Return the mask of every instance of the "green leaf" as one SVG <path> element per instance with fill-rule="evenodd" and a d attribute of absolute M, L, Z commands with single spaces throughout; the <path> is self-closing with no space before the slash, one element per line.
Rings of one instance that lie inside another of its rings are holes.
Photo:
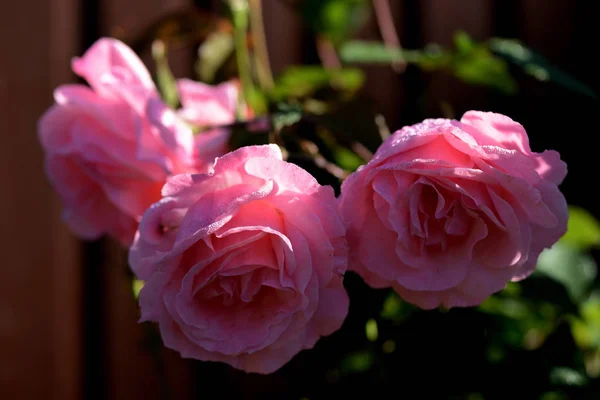
<path fill-rule="evenodd" d="M 373 365 L 375 357 L 371 352 L 365 351 L 360 351 L 352 353 L 342 360 L 340 370 L 344 373 L 351 373 L 362 372 L 366 371 Z"/>
<path fill-rule="evenodd" d="M 351 36 L 361 26 L 367 21 L 370 13 L 370 5 L 368 0 L 305 0 L 301 2 L 301 11 L 304 18 L 315 32 L 326 37 L 336 45 L 340 44 L 343 40 Z"/>
<path fill-rule="evenodd" d="M 597 94 L 589 87 L 575 78 L 552 65 L 546 58 L 528 48 L 517 40 L 498 38 L 489 39 L 489 48 L 495 53 L 509 61 L 521 67 L 528 74 L 541 81 L 552 81 L 559 85 L 574 92 L 596 99 L 598 98 Z"/>
<path fill-rule="evenodd" d="M 309 96 L 318 90 L 327 87 L 342 91 L 355 92 L 362 87 L 364 80 L 364 74 L 360 69 L 352 68 L 347 68 L 335 70 L 330 70 L 326 69 L 321 66 L 293 66 L 286 69 L 278 78 L 272 91 L 270 92 L 270 96 L 277 101 L 288 99 L 291 97 L 298 98 Z"/>
<path fill-rule="evenodd" d="M 380 42 L 373 42 L 356 40 L 352 40 L 344 43 L 340 48 L 339 53 L 340 58 L 345 62 L 352 63 L 390 64 L 394 62 L 406 60 L 406 54 L 402 49 L 396 48 L 391 48 Z"/>
<path fill-rule="evenodd" d="M 245 95 L 246 102 L 255 115 L 266 115 L 268 112 L 268 100 L 266 94 L 258 88 L 253 85 L 248 87 Z"/>
<path fill-rule="evenodd" d="M 378 328 L 377 323 L 375 319 L 369 319 L 366 324 L 365 327 L 365 332 L 366 336 L 369 341 L 374 342 L 377 340 L 378 336 Z"/>
<path fill-rule="evenodd" d="M 152 55 L 156 65 L 156 77 L 159 90 L 161 94 L 162 98 L 169 107 L 176 108 L 179 104 L 179 96 L 177 90 L 176 81 L 168 64 L 166 43 L 160 40 L 155 40 L 152 45 Z"/>
<path fill-rule="evenodd" d="M 600 349 L 600 293 L 594 293 L 588 300 L 581 304 L 580 309 L 580 317 L 574 317 L 570 319 L 572 332 L 575 341 L 580 348 L 587 349 L 591 348 L 596 349 Z"/>
<path fill-rule="evenodd" d="M 217 72 L 229 58 L 233 56 L 235 50 L 233 35 L 229 32 L 224 32 L 216 31 L 207 37 L 198 50 L 198 60 L 196 64 L 196 70 L 200 80 L 209 83 L 213 83 Z"/>
<path fill-rule="evenodd" d="M 136 279 L 135 278 L 132 282 L 132 289 L 135 299 L 137 300 L 139 296 L 139 294 L 145 283 L 144 281 Z"/>
<path fill-rule="evenodd" d="M 583 386 L 588 383 L 588 378 L 582 373 L 578 371 L 571 368 L 563 367 L 556 367 L 551 370 L 550 375 L 550 380 L 551 384 L 555 385 L 578 386 Z"/>
<path fill-rule="evenodd" d="M 567 396 L 563 393 L 555 391 L 550 391 L 552 392 L 546 392 L 542 394 L 539 398 L 539 400 L 568 400 Z"/>
<path fill-rule="evenodd" d="M 278 105 L 278 112 L 274 113 L 271 117 L 272 121 L 272 125 L 276 131 L 280 131 L 283 127 L 290 126 L 298 122 L 302 119 L 302 107 L 290 104 L 283 103 Z"/>
<path fill-rule="evenodd" d="M 600 245 L 600 223 L 593 215 L 583 208 L 574 206 L 569 206 L 569 213 L 568 228 L 566 234 L 560 239 L 563 243 L 578 249 L 586 250 Z"/>
<path fill-rule="evenodd" d="M 417 308 L 408 303 L 403 301 L 394 291 L 390 291 L 383 304 L 382 308 L 380 312 L 380 316 L 384 319 L 391 320 L 395 322 L 401 322 L 409 317 Z"/>
<path fill-rule="evenodd" d="M 475 49 L 477 45 L 475 41 L 464 31 L 456 31 L 453 36 L 454 45 L 456 49 L 459 54 L 467 54 Z"/>
<path fill-rule="evenodd" d="M 338 146 L 333 150 L 333 154 L 336 164 L 345 170 L 352 172 L 356 171 L 361 165 L 365 164 L 365 161 L 354 152 L 342 146 Z"/>
<path fill-rule="evenodd" d="M 488 86 L 498 90 L 506 94 L 514 94 L 517 90 L 517 85 L 509 72 L 508 64 L 503 59 L 492 54 L 486 45 L 475 43 L 465 32 L 459 31 L 454 35 L 454 40 L 457 53 L 453 58 L 452 67 L 452 71 L 455 76 L 467 83 Z"/>
<path fill-rule="evenodd" d="M 544 275 L 562 284 L 567 290 L 571 298 L 578 304 L 585 299 L 597 272 L 597 267 L 595 261 L 590 255 L 573 248 L 558 241 L 552 248 L 544 250 L 539 257 L 535 273 L 539 275 Z"/>
<path fill-rule="evenodd" d="M 455 36 L 455 52 L 451 52 L 433 44 L 428 45 L 424 50 L 410 50 L 386 47 L 385 43 L 354 40 L 344 43 L 340 48 L 340 58 L 346 63 L 390 64 L 399 61 L 415 64 L 424 70 L 431 71 L 442 70 L 452 74 L 466 83 L 488 86 L 507 94 L 512 94 L 516 92 L 517 86 L 509 71 L 508 65 L 505 60 L 492 54 L 484 44 L 474 42 L 465 32 L 458 32 Z"/>
<path fill-rule="evenodd" d="M 347 63 L 382 64 L 391 64 L 400 61 L 417 64 L 426 69 L 435 69 L 445 67 L 449 65 L 449 54 L 444 51 L 438 45 L 428 45 L 424 50 L 410 50 L 390 47 L 381 42 L 356 40 L 352 40 L 346 42 L 340 46 L 339 53 L 341 60 Z"/>

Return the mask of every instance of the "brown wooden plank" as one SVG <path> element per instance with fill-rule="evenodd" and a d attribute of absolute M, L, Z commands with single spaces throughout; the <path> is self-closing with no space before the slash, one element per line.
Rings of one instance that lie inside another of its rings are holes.
<path fill-rule="evenodd" d="M 126 400 L 141 398 L 150 400 L 163 398 L 165 388 L 172 399 L 184 399 L 193 398 L 193 386 L 192 381 L 193 363 L 166 349 L 159 350 L 157 355 L 144 346 L 144 327 L 138 324 L 139 312 L 131 291 L 131 281 L 126 260 L 126 251 L 114 242 L 109 242 L 106 252 L 106 261 L 104 267 L 105 341 L 106 357 L 104 363 L 107 382 L 105 395 L 107 399 Z M 118 0 L 101 1 L 100 22 L 101 35 L 110 35 L 118 32 L 129 38 L 140 34 L 144 29 L 164 14 L 193 5 L 191 0 L 132 0 L 125 2 Z M 178 77 L 189 76 L 192 69 L 192 48 L 172 52 L 169 57 L 174 74 Z M 153 66 L 146 54 L 144 58 L 151 72 Z M 162 367 L 156 362 L 160 357 L 162 361 Z"/>
<path fill-rule="evenodd" d="M 452 46 L 454 32 L 463 30 L 476 40 L 483 40 L 493 35 L 494 19 L 493 20 L 494 5 L 492 0 L 466 1 L 440 0 L 422 0 L 421 5 L 421 21 L 423 44 L 436 43 L 446 46 Z M 444 102 L 451 105 L 454 112 L 454 117 L 460 118 L 463 112 L 474 107 L 481 108 L 485 105 L 488 92 L 486 88 L 465 84 L 451 76 L 444 74 L 436 73 L 428 80 L 427 95 L 428 93 L 427 116 L 441 116 L 445 113 L 442 104 Z"/>
<path fill-rule="evenodd" d="M 375 110 L 383 115 L 392 133 L 399 128 L 403 117 L 403 111 L 405 104 L 404 71 L 398 72 L 394 71 L 391 66 L 372 66 L 364 65 L 360 67 L 364 70 L 366 78 L 365 87 L 365 94 L 373 103 Z M 383 41 L 379 23 L 373 11 L 369 20 L 363 28 L 358 33 L 357 37 L 361 39 L 377 41 Z M 402 24 L 404 11 L 402 1 L 390 1 L 389 6 L 393 17 L 394 27 L 398 35 L 401 46 L 404 46 L 402 34 Z"/>
<path fill-rule="evenodd" d="M 80 398 L 80 341 L 81 321 L 79 304 L 81 268 L 79 254 L 79 243 L 69 234 L 59 218 L 60 207 L 43 171 L 43 155 L 37 139 L 36 126 L 38 118 L 52 102 L 52 91 L 55 86 L 73 80 L 69 65 L 70 57 L 78 51 L 78 25 L 77 0 L 39 0 L 34 7 L 28 2 L 10 2 L 4 5 L 0 18 L 0 49 L 2 56 L 0 63 L 0 106 L 5 124 L 0 148 L 2 189 L 0 206 L 4 212 L 0 232 L 3 260 L 2 277 L 0 281 L 0 397 L 8 399 L 25 399 L 44 398 L 69 400 Z"/>
<path fill-rule="evenodd" d="M 305 34 L 303 22 L 301 16 L 290 6 L 281 1 L 276 1 L 262 0 L 263 12 L 264 28 L 267 39 L 267 43 L 271 67 L 275 75 L 281 73 L 284 68 L 289 66 L 302 64 L 304 59 L 303 49 Z"/>

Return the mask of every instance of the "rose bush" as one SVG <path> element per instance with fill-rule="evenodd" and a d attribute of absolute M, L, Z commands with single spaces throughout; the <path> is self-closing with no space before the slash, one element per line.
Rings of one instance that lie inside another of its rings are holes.
<path fill-rule="evenodd" d="M 339 329 L 348 311 L 348 298 L 342 283 L 347 264 L 347 248 L 344 225 L 332 187 L 320 186 L 309 173 L 295 165 L 282 161 L 281 151 L 274 145 L 244 147 L 219 158 L 208 174 L 183 174 L 171 178 L 163 189 L 163 199 L 152 205 L 143 217 L 129 256 L 130 267 L 145 284 L 139 295 L 143 321 L 158 321 L 164 345 L 180 352 L 182 356 L 211 361 L 221 361 L 248 372 L 269 373 L 277 370 L 301 350 L 313 347 L 318 339 Z"/>
<path fill-rule="evenodd" d="M 546 151 L 540 154 L 531 151 L 526 132 L 520 124 L 503 115 L 470 111 L 460 121 L 441 119 L 430 120 L 399 130 L 383 143 L 369 163 L 363 166 L 343 182 L 341 200 L 342 213 L 347 223 L 350 250 L 349 268 L 360 274 L 368 284 L 376 288 L 393 287 L 403 299 L 425 309 L 438 307 L 473 306 L 504 287 L 508 281 L 520 280 L 531 273 L 542 250 L 553 245 L 566 231 L 568 214 L 565 199 L 557 187 L 566 176 L 566 165 L 555 151 Z"/>

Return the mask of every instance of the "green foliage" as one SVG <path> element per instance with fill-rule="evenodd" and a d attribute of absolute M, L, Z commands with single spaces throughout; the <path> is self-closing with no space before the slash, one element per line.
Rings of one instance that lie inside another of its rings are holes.
<path fill-rule="evenodd" d="M 365 164 L 365 160 L 364 160 L 355 153 L 347 148 L 342 146 L 336 146 L 333 150 L 333 154 L 335 163 L 345 170 L 352 172 L 356 171 L 361 165 Z"/>
<path fill-rule="evenodd" d="M 179 97 L 175 79 L 168 64 L 166 43 L 157 39 L 152 46 L 152 53 L 156 66 L 156 78 L 159 90 L 163 99 L 167 105 L 174 108 L 179 105 Z"/>
<path fill-rule="evenodd" d="M 198 59 L 196 63 L 196 71 L 199 78 L 202 82 L 212 83 L 214 82 L 218 71 L 229 58 L 231 58 L 234 52 L 234 41 L 231 32 L 224 32 L 216 31 L 207 37 L 198 50 Z"/>
<path fill-rule="evenodd" d="M 581 302 L 589 295 L 589 291 L 596 275 L 597 271 L 597 267 L 595 261 L 590 255 L 568 246 L 561 242 L 559 242 L 550 249 L 546 250 L 540 255 L 536 269 L 536 274 L 544 275 L 564 285 L 570 295 L 575 303 Z"/>
<path fill-rule="evenodd" d="M 301 12 L 305 20 L 316 33 L 325 37 L 336 45 L 340 44 L 344 40 L 351 36 L 360 26 L 366 22 L 370 13 L 369 0 L 305 0 L 300 3 Z"/>
<path fill-rule="evenodd" d="M 451 50 L 445 49 L 435 45 L 430 45 L 422 50 L 408 50 L 389 47 L 377 42 L 349 41 L 342 45 L 340 49 L 340 56 L 343 61 L 350 63 L 388 64 L 399 61 L 403 61 L 416 65 L 424 70 L 431 71 L 444 71 L 469 84 L 488 86 L 506 94 L 514 94 L 517 89 L 517 85 L 509 72 L 508 64 L 501 58 L 492 54 L 485 43 L 475 43 L 465 32 L 458 32 L 454 38 L 455 49 Z"/>
<path fill-rule="evenodd" d="M 317 91 L 328 88 L 342 92 L 353 93 L 362 87 L 364 80 L 364 74 L 360 69 L 352 68 L 347 68 L 336 70 L 328 70 L 320 66 L 296 66 L 288 67 L 276 80 L 275 85 L 270 93 L 270 97 L 275 101 L 289 100 L 291 98 L 302 98 L 314 95 Z"/>
<path fill-rule="evenodd" d="M 600 292 L 594 294 L 587 300 L 580 305 L 580 315 L 571 319 L 574 338 L 579 346 L 584 349 L 600 349 Z"/>
<path fill-rule="evenodd" d="M 303 111 L 301 107 L 297 105 L 291 104 L 287 104 L 283 103 L 278 105 L 278 112 L 273 114 L 272 115 L 272 124 L 275 131 L 279 131 L 286 126 L 290 126 L 298 122 L 302 119 L 302 115 Z"/>
<path fill-rule="evenodd" d="M 513 63 L 523 68 L 524 72 L 541 81 L 552 81 L 572 91 L 592 98 L 597 99 L 597 94 L 589 87 L 570 75 L 552 65 L 548 60 L 538 53 L 528 48 L 517 40 L 498 38 L 494 38 L 489 41 L 489 48 L 495 53 Z"/>
<path fill-rule="evenodd" d="M 380 312 L 380 316 L 384 319 L 390 320 L 396 323 L 399 323 L 407 319 L 417 308 L 403 301 L 394 291 L 390 291 L 383 304 L 382 308 Z"/>
<path fill-rule="evenodd" d="M 556 367 L 551 371 L 550 376 L 550 383 L 557 385 L 578 386 L 582 386 L 588 383 L 588 378 L 582 373 L 571 368 L 563 367 Z"/>
<path fill-rule="evenodd" d="M 569 211 L 568 229 L 566 233 L 561 239 L 563 243 L 571 247 L 582 250 L 587 250 L 591 248 L 600 246 L 600 222 L 591 214 L 586 210 L 580 207 L 570 206 Z"/>
<path fill-rule="evenodd" d="M 488 86 L 506 94 L 514 94 L 517 90 L 517 85 L 509 72 L 507 63 L 502 59 L 493 55 L 484 43 L 476 43 L 464 32 L 459 32 L 455 34 L 454 41 L 456 51 L 453 55 L 451 65 L 452 73 L 458 78 L 467 83 Z"/>
<path fill-rule="evenodd" d="M 344 43 L 340 48 L 339 53 L 340 57 L 344 62 L 351 63 L 382 64 L 389 64 L 400 61 L 405 61 L 415 63 L 419 62 L 423 56 L 422 52 L 411 50 L 407 50 L 396 48 L 391 48 L 380 42 L 355 40 L 351 40 Z"/>
<path fill-rule="evenodd" d="M 139 294 L 145 283 L 144 281 L 136 279 L 133 279 L 132 284 L 132 291 L 135 298 L 136 299 L 138 299 L 139 295 Z"/>
<path fill-rule="evenodd" d="M 366 336 L 369 341 L 374 342 L 377 340 L 378 336 L 378 329 L 377 322 L 376 320 L 371 318 L 367 322 L 365 326 L 365 332 Z"/>
<path fill-rule="evenodd" d="M 341 361 L 340 371 L 345 374 L 352 373 L 358 373 L 367 371 L 373 364 L 375 360 L 374 353 L 367 351 L 359 351 L 350 354 Z"/>
<path fill-rule="evenodd" d="M 508 290 L 500 293 L 489 298 L 480 306 L 479 310 L 495 317 L 497 328 L 490 332 L 492 346 L 488 350 L 488 357 L 495 362 L 504 359 L 506 350 L 504 346 L 509 345 L 515 348 L 521 348 L 532 350 L 540 347 L 557 326 L 560 316 L 560 311 L 557 305 L 543 299 L 528 299 L 522 296 L 520 290 Z"/>

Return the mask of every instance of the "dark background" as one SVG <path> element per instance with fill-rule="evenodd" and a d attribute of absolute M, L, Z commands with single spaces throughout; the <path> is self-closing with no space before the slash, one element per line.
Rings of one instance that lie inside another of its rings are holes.
<path fill-rule="evenodd" d="M 414 398 L 411 394 L 454 393 L 485 391 L 487 398 L 534 398 L 536 385 L 549 363 L 564 363 L 572 352 L 564 340 L 548 341 L 537 359 L 523 353 L 501 367 L 481 365 L 485 321 L 479 321 L 469 309 L 445 313 L 432 312 L 409 323 L 398 333 L 395 357 L 381 371 L 344 379 L 328 374 L 337 358 L 364 345 L 364 321 L 379 307 L 386 293 L 368 290 L 353 274 L 347 277 L 352 300 L 350 316 L 341 331 L 319 343 L 314 351 L 302 353 L 276 375 L 264 377 L 237 372 L 223 365 L 199 363 L 180 359 L 176 353 L 162 349 L 160 364 L 148 349 L 146 326 L 136 324 L 138 310 L 133 298 L 124 253 L 109 241 L 82 243 L 73 238 L 59 220 L 60 206 L 43 173 L 43 157 L 36 135 L 36 120 L 52 102 L 52 88 L 75 80 L 69 69 L 70 58 L 81 53 L 103 34 L 135 39 L 151 23 L 170 12 L 194 5 L 192 0 L 37 0 L 33 1 L 3 1 L 0 11 L 0 112 L 2 116 L 0 226 L 2 264 L 0 279 L 0 399 L 159 399 L 167 390 L 173 399 L 210 398 L 320 398 L 362 394 L 376 397 L 380 391 L 391 391 L 393 397 Z M 367 67 L 366 93 L 384 114 L 392 130 L 427 117 L 441 116 L 440 101 L 452 104 L 458 118 L 468 109 L 491 110 L 509 115 L 527 128 L 533 150 L 557 149 L 569 166 L 569 174 L 561 188 L 570 204 L 581 205 L 600 218 L 597 196 L 597 166 L 598 102 L 515 71 L 521 89 L 517 96 L 505 96 L 486 88 L 472 87 L 443 74 L 427 74 L 412 68 L 400 75 L 385 67 Z M 494 36 L 517 38 L 600 93 L 596 55 L 600 38 L 594 0 L 391 0 L 395 22 L 403 47 L 420 48 L 430 41 L 450 46 L 453 32 L 460 28 L 479 40 Z M 266 29 L 273 70 L 278 73 L 287 65 L 318 61 L 313 38 L 298 16 L 278 0 L 264 0 Z M 182 49 L 170 54 L 176 77 L 191 76 L 194 49 Z M 357 37 L 379 39 L 376 23 L 371 19 Z M 218 1 L 196 1 L 195 5 L 210 10 Z M 576 398 L 598 398 L 589 391 Z"/>

